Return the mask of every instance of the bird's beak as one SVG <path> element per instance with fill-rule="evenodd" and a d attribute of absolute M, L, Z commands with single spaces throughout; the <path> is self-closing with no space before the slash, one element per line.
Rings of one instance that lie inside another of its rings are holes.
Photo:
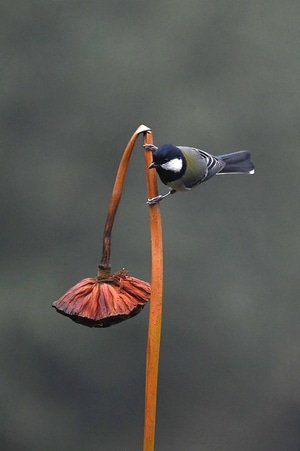
<path fill-rule="evenodd" d="M 148 169 L 156 168 L 157 166 L 153 161 L 148 167 Z"/>

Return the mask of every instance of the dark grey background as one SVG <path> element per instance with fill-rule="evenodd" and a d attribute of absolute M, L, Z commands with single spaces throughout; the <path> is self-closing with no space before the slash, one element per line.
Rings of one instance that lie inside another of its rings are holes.
<path fill-rule="evenodd" d="M 91 330 L 55 313 L 50 304 L 80 279 L 95 275 L 101 249 L 102 231 L 115 174 L 123 149 L 132 133 L 142 122 L 153 129 L 156 144 L 170 143 L 196 146 L 216 154 L 249 148 L 257 169 L 255 177 L 217 177 L 191 193 L 174 195 L 162 204 L 165 259 L 164 305 L 157 421 L 156 450 L 197 451 L 296 451 L 300 450 L 299 201 L 299 1 L 249 1 L 117 1 L 3 0 L 0 7 L 1 84 L 0 89 L 1 127 L 1 308 L 0 441 L 3 451 L 76 450 L 138 451 L 142 449 L 145 361 L 148 307 L 137 317 L 107 330 Z M 112 269 L 127 268 L 133 276 L 150 280 L 149 232 L 142 144 L 141 138 L 134 152 L 113 235 Z M 160 184 L 160 193 L 167 189 Z"/>

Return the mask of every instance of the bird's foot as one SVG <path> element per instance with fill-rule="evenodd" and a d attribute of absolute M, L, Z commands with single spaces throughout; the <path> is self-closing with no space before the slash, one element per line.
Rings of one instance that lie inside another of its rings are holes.
<path fill-rule="evenodd" d="M 158 203 L 171 194 L 175 193 L 175 190 L 170 190 L 169 192 L 164 195 L 159 195 L 155 197 L 148 199 L 147 202 L 148 205 L 156 205 L 154 204 Z"/>
<path fill-rule="evenodd" d="M 147 202 L 148 205 L 154 205 L 162 200 L 165 196 L 161 195 L 158 195 L 158 196 L 148 199 Z"/>
<path fill-rule="evenodd" d="M 158 148 L 153 144 L 144 144 L 143 146 L 144 148 L 149 150 L 153 152 L 155 152 Z"/>

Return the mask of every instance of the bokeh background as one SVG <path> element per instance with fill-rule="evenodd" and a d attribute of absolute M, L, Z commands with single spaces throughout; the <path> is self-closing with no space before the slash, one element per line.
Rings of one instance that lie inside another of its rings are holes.
<path fill-rule="evenodd" d="M 134 130 L 142 123 L 152 128 L 156 144 L 170 143 L 196 146 L 215 154 L 249 148 L 257 169 L 255 176 L 218 177 L 190 193 L 178 193 L 162 203 L 165 273 L 163 322 L 157 419 L 156 449 L 160 451 L 258 451 L 300 451 L 300 335 L 299 268 L 300 248 L 299 203 L 300 135 L 299 4 L 297 0 L 201 1 L 39 0 L 3 1 L 0 7 L 1 84 L 0 89 L 1 129 L 1 228 L 1 307 L 0 442 L 2 451 L 74 450 L 137 451 L 142 449 L 145 363 L 148 306 L 136 318 L 105 330 L 89 329 L 57 314 L 50 304 L 80 279 L 95 275 L 100 257 L 102 232 L 114 177 L 123 149 Z M 134 277 L 150 280 L 149 231 L 142 144 L 140 139 L 133 156 L 113 234 L 112 264 L 115 271 L 125 267 Z M 167 189 L 159 183 L 160 193 Z"/>

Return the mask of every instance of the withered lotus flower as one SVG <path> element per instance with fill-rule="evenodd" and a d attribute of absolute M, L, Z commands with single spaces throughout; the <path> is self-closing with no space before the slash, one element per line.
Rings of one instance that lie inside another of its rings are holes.
<path fill-rule="evenodd" d="M 130 276 L 124 269 L 105 278 L 87 278 L 82 280 L 70 289 L 60 298 L 51 305 L 60 313 L 67 316 L 76 322 L 91 327 L 108 327 L 123 321 L 136 315 L 141 311 L 150 298 L 150 286 L 148 282 Z"/>

